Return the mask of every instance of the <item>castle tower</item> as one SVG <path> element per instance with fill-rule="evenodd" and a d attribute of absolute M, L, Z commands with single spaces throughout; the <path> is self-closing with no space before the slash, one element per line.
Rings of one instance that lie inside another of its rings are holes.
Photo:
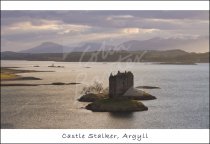
<path fill-rule="evenodd" d="M 112 75 L 112 73 L 109 78 L 109 94 L 110 98 L 119 97 L 123 95 L 128 89 L 133 88 L 134 84 L 134 77 L 132 73 L 130 72 L 126 72 L 126 71 L 123 73 L 122 74 L 119 70 L 118 73 L 116 75 Z"/>

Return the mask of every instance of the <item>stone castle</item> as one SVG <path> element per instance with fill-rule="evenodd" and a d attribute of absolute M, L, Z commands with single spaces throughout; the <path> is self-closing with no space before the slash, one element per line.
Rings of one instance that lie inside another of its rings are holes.
<path fill-rule="evenodd" d="M 132 73 L 130 71 L 128 72 L 124 71 L 126 72 L 122 73 L 118 71 L 119 72 L 115 75 L 113 75 L 111 74 L 109 78 L 109 97 L 112 98 L 122 96 L 128 89 L 133 88 L 134 84 L 134 77 Z"/>

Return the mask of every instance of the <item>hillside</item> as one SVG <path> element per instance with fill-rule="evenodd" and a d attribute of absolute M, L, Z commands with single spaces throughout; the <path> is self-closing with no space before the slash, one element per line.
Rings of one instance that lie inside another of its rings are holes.
<path fill-rule="evenodd" d="M 45 42 L 43 43 L 38 46 L 25 50 L 20 51 L 19 53 L 63 53 L 64 46 L 51 42 Z"/>

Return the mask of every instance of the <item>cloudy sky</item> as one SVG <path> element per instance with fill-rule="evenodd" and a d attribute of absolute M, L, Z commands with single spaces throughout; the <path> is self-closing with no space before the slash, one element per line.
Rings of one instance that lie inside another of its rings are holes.
<path fill-rule="evenodd" d="M 112 44 L 117 44 L 129 40 L 144 40 L 156 37 L 167 38 L 195 39 L 204 36 L 209 36 L 209 16 L 208 11 L 1 11 L 1 47 L 2 51 L 18 51 L 31 48 L 45 42 L 53 42 L 68 46 L 80 45 L 89 42 L 106 42 Z"/>

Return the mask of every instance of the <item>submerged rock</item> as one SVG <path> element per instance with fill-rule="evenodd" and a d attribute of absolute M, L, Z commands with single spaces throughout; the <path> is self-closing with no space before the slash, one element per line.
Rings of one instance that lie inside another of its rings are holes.
<path fill-rule="evenodd" d="M 138 86 L 135 88 L 144 89 L 160 89 L 160 87 L 152 86 Z"/>
<path fill-rule="evenodd" d="M 15 80 L 42 80 L 42 79 L 34 77 L 20 77 Z"/>
<path fill-rule="evenodd" d="M 54 82 L 48 85 L 71 85 L 82 84 L 80 83 L 72 82 L 70 83 L 58 82 Z"/>
<path fill-rule="evenodd" d="M 49 66 L 47 67 L 49 67 L 62 68 L 64 68 L 64 66 L 56 66 L 53 64 Z"/>
<path fill-rule="evenodd" d="M 71 83 L 67 83 L 67 85 L 73 85 L 80 84 L 82 83 L 72 82 Z"/>
<path fill-rule="evenodd" d="M 148 110 L 148 107 L 147 107 L 142 103 L 135 100 L 134 100 L 123 98 L 118 99 L 114 98 L 108 98 L 104 99 L 98 100 L 92 103 L 87 105 L 86 108 L 86 109 L 90 110 L 94 112 L 131 112 L 140 111 L 144 111 Z"/>
<path fill-rule="evenodd" d="M 66 85 L 66 83 L 60 82 L 54 82 L 50 85 Z"/>

